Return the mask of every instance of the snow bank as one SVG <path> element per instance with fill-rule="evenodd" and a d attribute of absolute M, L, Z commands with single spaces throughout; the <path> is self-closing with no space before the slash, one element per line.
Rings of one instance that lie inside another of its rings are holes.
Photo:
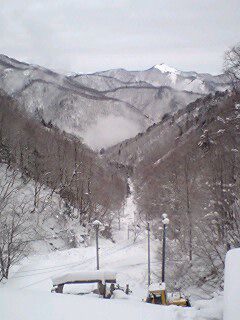
<path fill-rule="evenodd" d="M 222 319 L 223 310 L 223 296 L 221 295 L 216 295 L 213 299 L 207 300 L 203 300 L 195 301 L 193 304 L 194 307 L 199 310 L 199 315 L 201 315 L 201 319 L 213 320 Z"/>
<path fill-rule="evenodd" d="M 226 256 L 225 265 L 225 269 L 224 290 L 224 320 L 238 320 L 240 317 L 240 248 L 229 250 Z"/>
<path fill-rule="evenodd" d="M 194 310 L 190 308 L 168 307 L 149 304 L 128 299 L 101 299 L 94 297 L 55 294 L 22 290 L 14 291 L 12 290 L 0 289 L 0 320 L 67 320 L 71 319 L 102 320 L 121 320 L 125 319 L 138 320 L 157 320 L 161 319 L 168 320 L 191 320 L 195 319 L 196 314 Z"/>
<path fill-rule="evenodd" d="M 75 272 L 71 272 L 55 277 L 52 278 L 52 281 L 53 285 L 57 285 L 69 282 L 82 281 L 95 281 L 93 280 L 101 281 L 104 283 L 107 281 L 115 281 L 117 273 L 113 271 L 99 270 L 97 271 L 92 271 L 84 272 L 86 271 Z"/>

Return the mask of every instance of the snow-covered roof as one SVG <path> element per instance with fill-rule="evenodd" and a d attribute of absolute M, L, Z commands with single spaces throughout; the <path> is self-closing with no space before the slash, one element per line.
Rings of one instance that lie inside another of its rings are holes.
<path fill-rule="evenodd" d="M 156 283 L 152 283 L 149 287 L 149 291 L 154 291 L 165 290 L 166 288 L 166 287 L 165 283 L 160 283 L 162 284 Z"/>
<path fill-rule="evenodd" d="M 56 285 L 81 281 L 101 281 L 104 283 L 107 281 L 115 281 L 116 279 L 117 272 L 113 271 L 99 270 L 97 271 L 86 271 L 72 272 L 66 273 L 56 277 L 53 277 L 52 280 L 53 285 Z"/>

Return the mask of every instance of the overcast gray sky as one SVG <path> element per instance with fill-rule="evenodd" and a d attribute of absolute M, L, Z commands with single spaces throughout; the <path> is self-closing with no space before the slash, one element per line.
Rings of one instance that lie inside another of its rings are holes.
<path fill-rule="evenodd" d="M 92 72 L 107 69 L 121 67 L 131 70 L 147 69 L 153 65 L 164 62 L 181 70 L 194 70 L 203 72 L 220 73 L 222 68 L 223 53 L 230 46 L 240 41 L 240 0 L 114 0 L 0 0 L 0 52 L 20 60 L 45 66 L 54 69 L 81 72 Z"/>

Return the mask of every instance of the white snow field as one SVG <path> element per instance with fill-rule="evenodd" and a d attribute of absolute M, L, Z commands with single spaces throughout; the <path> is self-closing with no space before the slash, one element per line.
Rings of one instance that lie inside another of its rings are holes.
<path fill-rule="evenodd" d="M 224 320 L 238 320 L 240 317 L 240 278 L 239 274 L 240 262 L 240 248 L 236 248 L 238 249 L 233 249 L 228 252 L 226 257 L 225 266 L 224 292 Z"/>
<path fill-rule="evenodd" d="M 163 306 L 148 304 L 141 300 L 146 297 L 147 289 L 147 244 L 145 230 L 135 238 L 134 231 L 129 234 L 128 225 L 134 223 L 134 214 L 135 208 L 132 194 L 128 199 L 125 210 L 125 214 L 120 231 L 115 231 L 115 237 L 116 243 L 100 238 L 99 244 L 100 248 L 100 270 L 113 270 L 117 272 L 117 282 L 123 287 L 128 283 L 133 293 L 128 296 L 117 290 L 114 299 L 102 299 L 95 294 L 75 295 L 80 292 L 88 293 L 94 288 L 94 284 L 77 284 L 65 285 L 63 294 L 51 293 L 52 285 L 52 278 L 77 272 L 81 275 L 96 270 L 95 247 L 93 240 L 91 246 L 59 251 L 58 250 L 40 254 L 42 243 L 36 244 L 38 255 L 34 255 L 24 259 L 12 269 L 8 282 L 0 284 L 0 320 L 73 320 L 77 319 L 96 320 L 177 320 L 222 320 L 221 311 L 222 299 L 218 297 L 209 301 L 196 301 L 193 308 L 184 308 L 173 306 Z M 152 263 L 155 272 L 160 271 L 160 265 L 154 253 L 159 243 L 153 239 L 151 243 L 152 251 Z M 152 274 L 152 282 L 157 281 Z"/>

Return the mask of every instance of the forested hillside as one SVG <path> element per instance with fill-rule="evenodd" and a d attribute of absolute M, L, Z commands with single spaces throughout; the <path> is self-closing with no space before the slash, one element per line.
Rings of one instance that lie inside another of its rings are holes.
<path fill-rule="evenodd" d="M 224 257 L 228 249 L 239 246 L 240 192 L 240 98 L 239 93 L 218 93 L 196 101 L 174 115 L 167 118 L 158 124 L 149 128 L 146 132 L 107 150 L 106 155 L 114 163 L 130 166 L 133 172 L 133 179 L 137 194 L 136 202 L 141 220 L 150 219 L 156 237 L 160 237 L 159 228 L 163 212 L 168 213 L 171 222 L 168 233 L 170 241 L 169 248 L 170 265 L 172 257 L 178 260 L 173 267 L 169 269 L 169 277 L 174 279 L 173 287 L 193 285 L 206 287 L 208 291 L 221 286 L 224 266 Z"/>
<path fill-rule="evenodd" d="M 18 168 L 24 177 L 29 177 L 36 182 L 35 198 L 37 203 L 38 195 L 43 185 L 46 185 L 61 196 L 66 203 L 67 209 L 66 211 L 70 218 L 78 219 L 80 225 L 89 223 L 97 217 L 107 221 L 111 224 L 112 217 L 109 213 L 117 213 L 121 208 L 125 200 L 127 190 L 125 177 L 119 174 L 77 138 L 61 131 L 50 123 L 38 122 L 27 115 L 12 98 L 1 92 L 0 99 L 0 152 L 1 162 L 7 164 L 9 168 Z M 77 208 L 77 214 L 71 215 L 71 207 Z"/>

